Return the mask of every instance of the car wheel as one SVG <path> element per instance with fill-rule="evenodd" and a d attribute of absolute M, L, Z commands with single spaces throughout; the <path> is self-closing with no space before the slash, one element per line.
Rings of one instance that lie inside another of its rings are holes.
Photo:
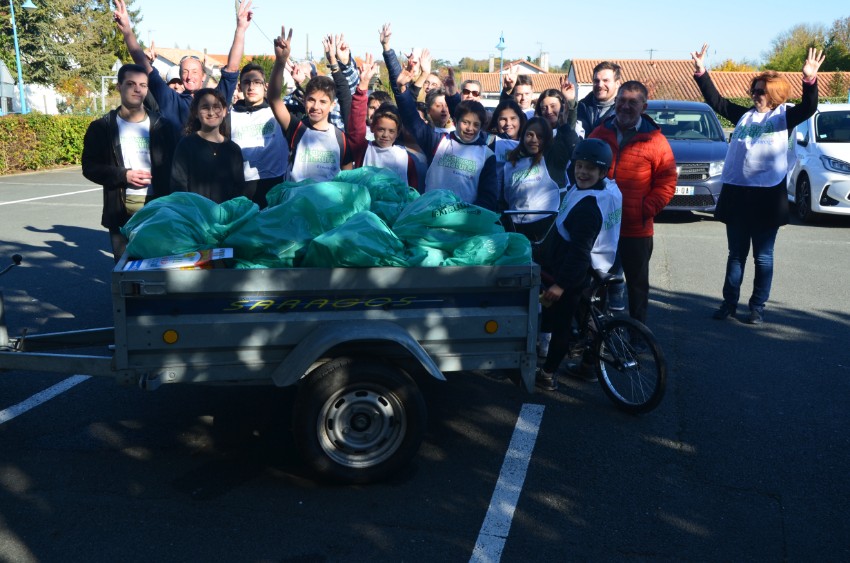
<path fill-rule="evenodd" d="M 811 185 L 807 175 L 803 174 L 798 179 L 796 191 L 796 206 L 798 218 L 804 223 L 812 223 L 815 219 L 815 213 L 812 209 L 812 200 Z"/>

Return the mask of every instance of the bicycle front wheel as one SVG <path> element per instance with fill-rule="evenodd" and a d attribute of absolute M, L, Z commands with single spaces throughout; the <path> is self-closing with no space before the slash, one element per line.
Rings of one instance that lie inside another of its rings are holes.
<path fill-rule="evenodd" d="M 658 406 L 665 392 L 666 382 L 666 363 L 662 352 L 654 336 L 646 326 L 632 318 L 613 318 L 605 321 L 596 343 L 597 368 L 599 381 L 605 393 L 619 409 L 634 414 L 649 412 Z"/>

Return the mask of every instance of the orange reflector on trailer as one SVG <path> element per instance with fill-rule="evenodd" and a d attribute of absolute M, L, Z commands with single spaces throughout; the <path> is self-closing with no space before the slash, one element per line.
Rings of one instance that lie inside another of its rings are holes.
<path fill-rule="evenodd" d="M 494 320 L 490 320 L 485 323 L 485 331 L 489 334 L 493 334 L 497 332 L 499 328 L 498 322 Z"/>
<path fill-rule="evenodd" d="M 173 344 L 177 342 L 179 338 L 179 336 L 177 332 L 173 330 L 168 330 L 163 333 L 163 341 L 167 344 Z"/>

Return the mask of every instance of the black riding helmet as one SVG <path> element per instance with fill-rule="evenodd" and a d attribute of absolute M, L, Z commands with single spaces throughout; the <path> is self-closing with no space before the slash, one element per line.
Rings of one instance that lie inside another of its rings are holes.
<path fill-rule="evenodd" d="M 600 139 L 592 138 L 580 141 L 575 148 L 572 157 L 573 162 L 580 160 L 593 162 L 602 168 L 607 172 L 611 165 L 613 156 L 609 145 Z"/>

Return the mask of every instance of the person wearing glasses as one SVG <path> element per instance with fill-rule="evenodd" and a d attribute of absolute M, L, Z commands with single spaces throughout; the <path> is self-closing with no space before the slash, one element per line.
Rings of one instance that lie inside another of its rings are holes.
<path fill-rule="evenodd" d="M 267 206 L 266 195 L 271 188 L 283 182 L 289 155 L 289 150 L 283 131 L 266 98 L 268 86 L 263 68 L 251 62 L 241 69 L 238 89 L 244 97 L 232 105 L 232 110 L 229 114 L 231 139 L 241 147 L 246 185 L 246 193 L 261 209 Z"/>
<path fill-rule="evenodd" d="M 701 50 L 690 53 L 694 64 L 694 77 L 706 102 L 719 114 L 736 124 L 729 145 L 722 173 L 722 187 L 714 216 L 726 225 L 728 253 L 721 305 L 713 314 L 713 319 L 724 320 L 735 315 L 739 299 L 744 269 L 751 247 L 755 266 L 753 291 L 749 300 L 749 315 L 744 321 L 749 324 L 764 323 L 764 310 L 772 284 L 775 241 L 779 227 L 788 223 L 789 217 L 786 190 L 786 182 L 790 159 L 789 140 L 796 126 L 815 114 L 818 102 L 817 72 L 825 58 L 821 50 L 810 48 L 802 69 L 802 101 L 794 106 L 786 104 L 790 90 L 788 82 L 775 71 L 764 71 L 751 79 L 750 90 L 753 107 L 743 107 L 721 97 L 705 68 L 705 55 L 709 45 L 703 44 Z"/>
<path fill-rule="evenodd" d="M 245 186 L 241 148 L 228 138 L 228 125 L 226 120 L 227 102 L 219 90 L 208 88 L 204 88 L 197 91 L 190 105 L 189 119 L 185 128 L 185 134 L 176 147 L 172 167 L 172 191 L 184 191 L 199 194 L 217 203 L 222 203 L 228 200 L 245 195 Z"/>
<path fill-rule="evenodd" d="M 206 79 L 206 72 L 202 61 L 196 56 L 183 57 L 180 62 L 180 76 L 183 83 L 184 91 L 179 93 L 171 89 L 163 78 L 153 66 L 136 38 L 126 5 L 125 0 L 115 0 L 115 8 L 113 18 L 135 63 L 145 68 L 148 74 L 149 88 L 158 105 L 162 115 L 180 129 L 184 128 L 189 117 L 189 108 L 195 92 L 202 88 Z M 244 48 L 245 34 L 253 15 L 251 8 L 252 0 L 240 0 L 236 13 L 236 29 L 227 64 L 221 71 L 221 79 L 216 88 L 223 96 L 225 100 L 231 100 L 239 77 L 239 71 Z"/>

